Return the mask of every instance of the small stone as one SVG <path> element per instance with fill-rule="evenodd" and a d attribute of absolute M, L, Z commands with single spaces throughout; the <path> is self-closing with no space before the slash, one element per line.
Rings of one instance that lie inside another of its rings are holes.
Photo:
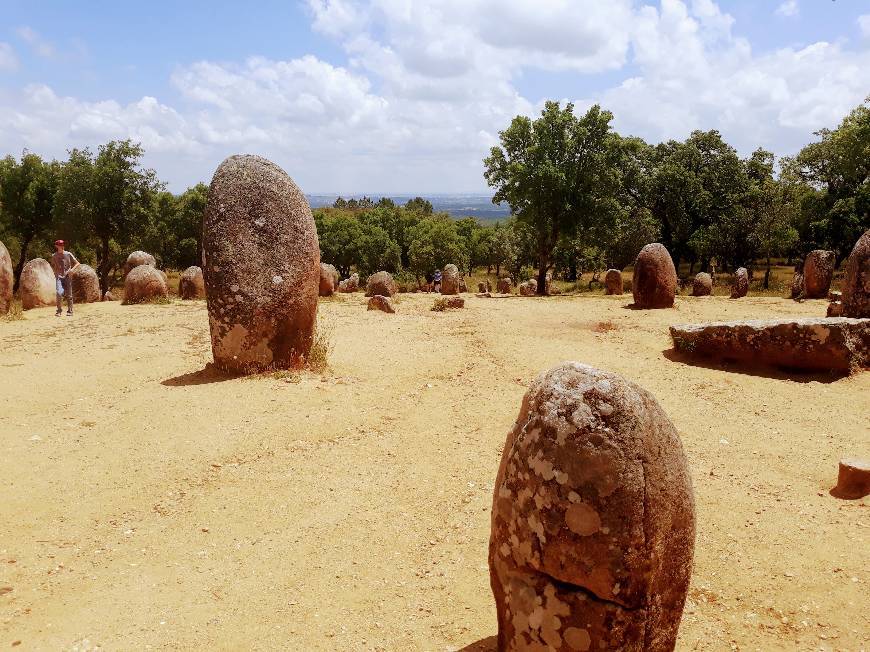
<path fill-rule="evenodd" d="M 205 291 L 203 271 L 199 266 L 189 266 L 181 275 L 179 281 L 179 295 L 181 299 L 188 300 L 205 298 Z"/>
<path fill-rule="evenodd" d="M 700 297 L 701 296 L 711 296 L 713 283 L 711 275 L 705 272 L 700 272 L 694 277 L 692 288 L 692 296 Z"/>
<path fill-rule="evenodd" d="M 622 271 L 615 269 L 608 269 L 605 275 L 604 283 L 606 295 L 622 295 L 624 283 L 623 282 Z"/>
<path fill-rule="evenodd" d="M 388 272 L 384 271 L 380 271 L 370 276 L 367 281 L 366 288 L 366 296 L 371 297 L 377 295 L 387 297 L 391 297 L 397 293 L 398 289 L 392 275 Z"/>
<path fill-rule="evenodd" d="M 143 303 L 168 297 L 168 289 L 163 275 L 153 266 L 143 264 L 130 271 L 125 278 L 124 289 L 124 305 Z"/>
<path fill-rule="evenodd" d="M 396 313 L 391 300 L 389 297 L 381 295 L 375 295 L 369 298 L 367 306 L 367 310 L 378 310 L 391 314 Z"/>

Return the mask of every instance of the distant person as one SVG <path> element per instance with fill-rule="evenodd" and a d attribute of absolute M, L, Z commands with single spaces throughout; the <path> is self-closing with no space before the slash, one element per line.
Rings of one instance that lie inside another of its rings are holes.
<path fill-rule="evenodd" d="M 65 244 L 63 240 L 58 240 L 54 242 L 56 251 L 51 258 L 51 263 L 56 279 L 56 316 L 60 316 L 62 312 L 63 297 L 66 296 L 68 309 L 67 316 L 73 316 L 73 297 L 70 273 L 78 267 L 80 263 L 71 252 L 65 251 Z"/>
<path fill-rule="evenodd" d="M 436 269 L 433 278 L 433 292 L 437 293 L 441 291 L 441 287 L 442 275 L 440 269 Z"/>

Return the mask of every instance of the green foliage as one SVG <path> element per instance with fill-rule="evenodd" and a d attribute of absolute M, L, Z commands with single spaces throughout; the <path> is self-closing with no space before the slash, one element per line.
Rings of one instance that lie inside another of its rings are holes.
<path fill-rule="evenodd" d="M 410 232 L 409 262 L 411 271 L 418 277 L 428 277 L 436 269 L 442 269 L 445 265 L 462 260 L 465 254 L 464 244 L 458 232 L 456 224 L 447 214 L 436 214 L 429 219 L 421 220 Z"/>

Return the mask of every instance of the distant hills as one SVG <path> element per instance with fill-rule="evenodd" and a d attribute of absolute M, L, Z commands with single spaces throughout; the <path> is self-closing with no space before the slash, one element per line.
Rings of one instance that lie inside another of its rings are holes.
<path fill-rule="evenodd" d="M 435 212 L 446 212 L 455 217 L 461 217 L 472 216 L 485 223 L 498 221 L 507 218 L 510 214 L 510 208 L 505 204 L 492 204 L 492 195 L 480 194 L 434 194 L 430 195 L 422 194 L 392 195 L 372 194 L 363 193 L 351 195 L 340 195 L 345 199 L 369 197 L 375 201 L 386 195 L 399 206 L 414 198 L 420 196 L 432 203 Z M 312 208 L 332 206 L 339 195 L 335 194 L 312 194 L 306 196 Z"/>

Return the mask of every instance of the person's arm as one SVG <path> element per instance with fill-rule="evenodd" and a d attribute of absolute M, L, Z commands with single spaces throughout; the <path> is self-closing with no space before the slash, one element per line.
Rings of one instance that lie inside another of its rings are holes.
<path fill-rule="evenodd" d="M 67 276 L 69 274 L 77 268 L 80 264 L 80 263 L 76 258 L 71 252 L 67 252 L 74 263 L 67 272 Z"/>

